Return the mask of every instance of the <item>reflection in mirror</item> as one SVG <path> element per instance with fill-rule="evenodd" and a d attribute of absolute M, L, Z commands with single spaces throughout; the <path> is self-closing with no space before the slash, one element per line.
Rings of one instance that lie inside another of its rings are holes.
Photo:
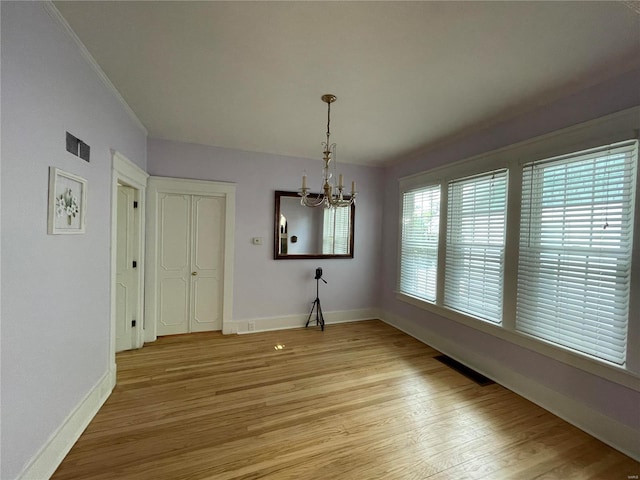
<path fill-rule="evenodd" d="M 353 252 L 354 238 L 353 233 L 355 206 L 334 208 L 314 207 L 313 208 L 302 206 L 297 192 L 275 191 L 274 253 L 274 259 L 340 258 L 353 258 Z"/>

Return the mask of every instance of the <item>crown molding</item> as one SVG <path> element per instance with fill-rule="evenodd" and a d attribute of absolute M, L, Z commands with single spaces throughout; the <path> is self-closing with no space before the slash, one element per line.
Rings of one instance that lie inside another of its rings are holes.
<path fill-rule="evenodd" d="M 143 132 L 148 136 L 148 131 L 144 125 L 137 116 L 133 110 L 110 80 L 80 39 L 73 30 L 66 20 L 55 6 L 51 0 L 46 0 L 43 5 L 48 14 L 61 25 L 63 29 L 69 37 L 76 45 L 84 58 L 93 69 L 102 82 L 112 93 L 121 104 L 130 117 Z"/>

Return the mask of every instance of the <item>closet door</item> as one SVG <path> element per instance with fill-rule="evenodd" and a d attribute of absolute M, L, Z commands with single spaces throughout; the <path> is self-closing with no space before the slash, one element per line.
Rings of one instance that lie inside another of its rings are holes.
<path fill-rule="evenodd" d="M 159 198 L 157 268 L 157 282 L 158 294 L 156 307 L 158 314 L 157 332 L 158 336 L 184 333 L 188 333 L 190 329 L 191 265 L 191 196 L 187 195 L 167 193 L 160 193 Z"/>
<path fill-rule="evenodd" d="M 222 267 L 224 231 L 224 197 L 199 196 L 165 193 L 161 193 L 159 197 L 158 262 L 158 335 L 166 335 L 214 330 L 222 330 Z"/>
<path fill-rule="evenodd" d="M 228 183 L 152 176 L 149 180 L 147 192 L 147 241 L 144 342 L 152 342 L 159 336 L 215 330 L 222 330 L 226 333 L 235 333 L 237 327 L 230 322 L 232 301 L 235 204 L 235 184 Z"/>
<path fill-rule="evenodd" d="M 190 331 L 195 332 L 222 329 L 222 264 L 224 221 L 224 201 L 223 197 L 193 196 L 192 201 L 192 244 L 191 249 L 192 267 Z"/>

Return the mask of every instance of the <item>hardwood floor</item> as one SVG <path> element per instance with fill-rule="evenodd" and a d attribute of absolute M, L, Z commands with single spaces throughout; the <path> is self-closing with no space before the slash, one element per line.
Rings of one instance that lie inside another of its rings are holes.
<path fill-rule="evenodd" d="M 482 387 L 432 358 L 440 353 L 378 320 L 328 326 L 323 333 L 318 327 L 226 337 L 216 332 L 162 338 L 142 349 L 118 354 L 118 386 L 53 476 L 57 479 L 273 479 L 320 480 L 419 479 L 619 479 L 638 478 L 640 464 L 497 384 Z"/>

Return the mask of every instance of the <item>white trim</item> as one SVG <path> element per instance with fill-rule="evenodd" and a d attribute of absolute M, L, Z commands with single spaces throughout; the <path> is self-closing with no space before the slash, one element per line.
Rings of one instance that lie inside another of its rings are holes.
<path fill-rule="evenodd" d="M 50 478 L 109 396 L 115 385 L 116 376 L 114 364 L 111 368 L 87 394 L 71 412 L 65 420 L 33 458 L 30 463 L 16 479 L 20 480 L 39 480 Z"/>
<path fill-rule="evenodd" d="M 146 187 L 147 178 L 150 176 L 143 170 L 118 151 L 112 150 L 112 157 L 114 165 L 123 177 L 129 178 L 133 182 L 138 182 L 140 186 Z"/>
<path fill-rule="evenodd" d="M 82 56 L 93 69 L 102 82 L 112 93 L 121 104 L 130 117 L 143 132 L 148 135 L 147 129 L 110 80 L 74 31 L 60 12 L 50 0 L 45 0 L 43 5 L 49 15 L 60 24 L 65 32 L 76 45 L 79 49 Z"/>
<path fill-rule="evenodd" d="M 138 241 L 135 254 L 139 260 L 138 287 L 139 297 L 137 315 L 136 337 L 134 343 L 134 348 L 142 348 L 144 341 L 144 302 L 145 276 L 145 236 L 145 221 L 146 189 L 148 174 L 117 151 L 112 150 L 112 180 L 111 203 L 111 269 L 110 280 L 111 298 L 110 357 L 115 365 L 116 341 L 116 291 L 114 287 L 116 282 L 117 242 L 117 213 L 118 207 L 117 203 L 118 187 L 118 182 L 126 184 L 137 190 L 138 200 L 138 228 L 137 235 Z"/>
<path fill-rule="evenodd" d="M 273 317 L 268 317 L 240 320 L 235 320 L 227 323 L 227 327 L 228 331 L 222 333 L 233 333 L 244 334 L 269 331 L 291 329 L 304 327 L 310 314 L 306 313 Z M 380 318 L 379 310 L 375 308 L 362 309 L 327 312 L 323 312 L 323 317 L 326 325 L 368 320 Z M 309 328 L 317 329 L 315 317 L 315 312 L 309 322 Z M 251 322 L 254 326 L 253 330 L 248 329 Z"/>
<path fill-rule="evenodd" d="M 234 247 L 235 237 L 235 197 L 236 187 L 235 183 L 152 176 L 149 179 L 147 195 L 148 208 L 147 213 L 147 250 L 146 257 L 147 261 L 145 299 L 145 342 L 155 341 L 157 337 L 157 323 L 156 300 L 158 295 L 156 278 L 157 272 L 156 257 L 157 253 L 158 227 L 158 197 L 160 193 L 171 193 L 208 196 L 223 196 L 225 200 L 225 228 L 223 268 L 222 325 L 222 333 L 233 333 L 228 325 L 232 318 L 233 290 Z"/>
<path fill-rule="evenodd" d="M 420 325 L 385 311 L 382 316 L 384 322 L 402 331 L 424 343 L 487 376 L 506 388 L 529 400 L 587 433 L 636 460 L 640 461 L 640 432 L 585 405 L 512 370 L 503 364 L 489 357 L 481 356 L 434 332 L 424 325 Z"/>
<path fill-rule="evenodd" d="M 236 184 L 232 182 L 228 182 L 201 180 L 197 180 L 181 178 L 152 176 L 149 179 L 149 188 L 157 190 L 166 193 L 182 193 L 192 195 L 201 195 L 205 196 L 210 195 L 234 195 L 236 190 Z"/>

